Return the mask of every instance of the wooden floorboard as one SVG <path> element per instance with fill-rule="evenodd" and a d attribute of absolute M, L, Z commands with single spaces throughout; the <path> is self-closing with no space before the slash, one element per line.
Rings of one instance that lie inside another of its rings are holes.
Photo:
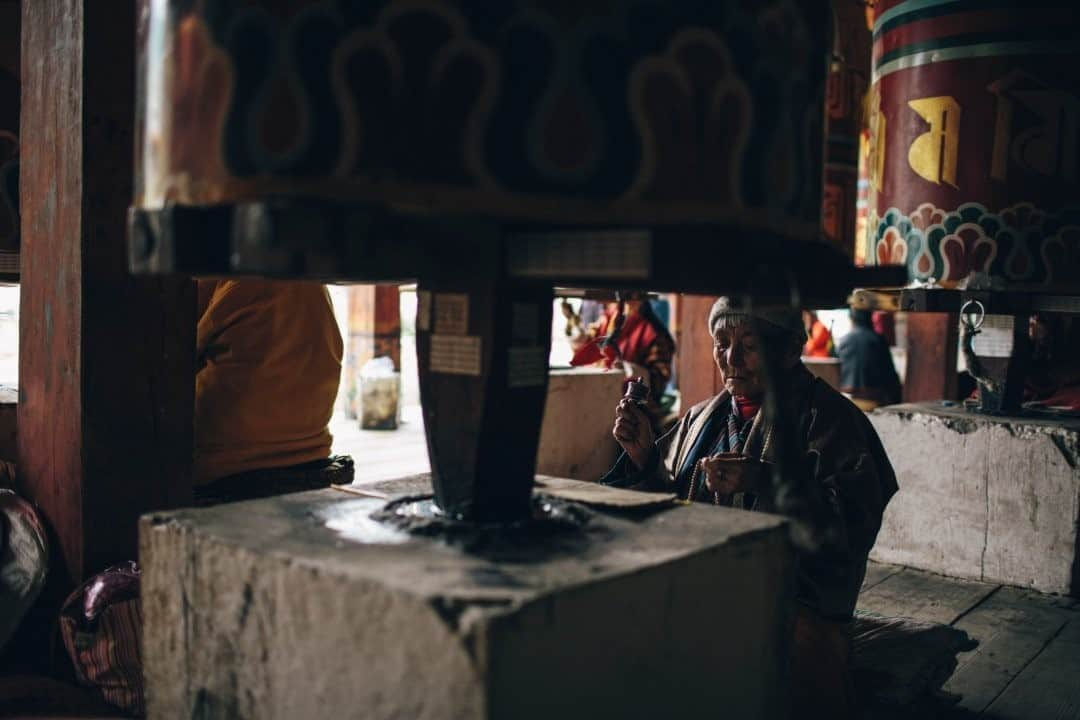
<path fill-rule="evenodd" d="M 959 666 L 944 688 L 948 692 L 961 696 L 959 707 L 977 713 L 983 712 L 1044 649 L 1076 613 L 1059 607 L 1039 594 L 1008 587 L 1003 587 L 954 624 L 979 642 L 978 648 L 959 656 Z"/>
<path fill-rule="evenodd" d="M 904 568 L 861 593 L 858 603 L 860 609 L 891 617 L 907 617 L 923 621 L 951 624 L 977 605 L 996 589 L 996 585 L 980 582 L 948 578 L 909 568 Z"/>
<path fill-rule="evenodd" d="M 862 583 L 861 592 L 865 592 L 871 588 L 879 584 L 888 578 L 898 573 L 904 569 L 902 566 L 892 565 L 870 561 L 867 565 L 866 574 Z"/>
<path fill-rule="evenodd" d="M 944 577 L 908 568 L 870 563 L 859 602 L 860 609 L 890 616 L 900 616 L 954 625 L 980 642 L 977 649 L 958 655 L 958 667 L 939 696 L 927 696 L 915 704 L 901 708 L 867 707 L 863 720 L 899 720 L 904 717 L 931 720 L 1080 720 L 1080 599 L 1045 595 L 1033 591 Z"/>
<path fill-rule="evenodd" d="M 1080 717 L 1080 619 L 1073 617 L 1037 656 L 1027 665 L 986 710 L 982 717 L 997 720 L 1073 720 Z"/>

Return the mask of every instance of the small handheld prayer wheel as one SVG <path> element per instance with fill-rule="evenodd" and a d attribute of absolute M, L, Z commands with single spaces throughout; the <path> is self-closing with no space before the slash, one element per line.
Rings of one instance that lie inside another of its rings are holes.
<path fill-rule="evenodd" d="M 232 274 L 359 281 L 418 280 L 417 343 L 421 393 L 437 503 L 448 514 L 482 520 L 518 519 L 529 512 L 537 443 L 546 392 L 553 286 L 640 288 L 707 293 L 742 291 L 789 299 L 796 284 L 801 297 L 839 306 L 853 283 L 850 258 L 821 238 L 823 103 L 832 16 L 827 2 L 581 0 L 577 2 L 449 0 L 334 3 L 297 0 L 140 0 L 136 194 L 130 218 L 132 270 L 142 273 Z"/>
<path fill-rule="evenodd" d="M 1032 6 L 1025 2 L 963 3 L 878 1 L 873 34 L 873 82 L 869 104 L 871 137 L 869 158 L 870 196 L 867 255 L 870 262 L 906 264 L 910 279 L 933 280 L 952 288 L 973 273 L 985 274 L 1013 289 L 1073 292 L 1080 290 L 1080 19 L 1068 4 Z"/>

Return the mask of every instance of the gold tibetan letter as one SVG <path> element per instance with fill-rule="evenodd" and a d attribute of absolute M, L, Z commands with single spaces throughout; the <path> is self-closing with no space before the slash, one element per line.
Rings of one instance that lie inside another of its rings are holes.
<path fill-rule="evenodd" d="M 930 125 L 930 129 L 916 138 L 909 148 L 908 158 L 909 164 L 913 171 L 921 177 L 936 184 L 946 183 L 957 188 L 956 180 L 959 140 L 959 128 L 961 109 L 955 99 L 949 96 L 936 96 L 909 101 L 908 105 Z"/>

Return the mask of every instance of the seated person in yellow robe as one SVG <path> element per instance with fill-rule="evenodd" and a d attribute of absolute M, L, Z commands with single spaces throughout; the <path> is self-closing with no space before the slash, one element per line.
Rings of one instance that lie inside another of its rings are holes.
<path fill-rule="evenodd" d="M 242 279 L 199 281 L 199 319 L 197 333 L 198 369 L 195 398 L 195 496 L 201 503 L 276 494 L 351 481 L 351 458 L 330 458 L 332 438 L 328 428 L 340 380 L 343 344 L 326 287 L 316 283 Z"/>

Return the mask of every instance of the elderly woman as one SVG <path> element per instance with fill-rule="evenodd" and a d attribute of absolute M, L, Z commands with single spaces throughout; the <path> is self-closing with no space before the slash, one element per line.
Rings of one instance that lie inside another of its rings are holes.
<path fill-rule="evenodd" d="M 691 408 L 673 431 L 656 440 L 645 416 L 633 402 L 623 399 L 617 408 L 613 434 L 625 452 L 604 482 L 675 492 L 683 499 L 759 511 L 777 511 L 769 469 L 778 454 L 771 420 L 761 410 L 765 389 L 765 355 L 775 359 L 781 369 L 776 406 L 795 431 L 796 447 L 784 452 L 784 473 L 803 494 L 804 505 L 815 508 L 819 529 L 831 540 L 818 551 L 799 550 L 796 617 L 792 661 L 792 702 L 801 712 L 829 710 L 832 717 L 846 717 L 852 710 L 848 665 L 850 624 L 870 551 L 879 529 L 885 505 L 897 489 L 894 473 L 875 432 L 865 416 L 843 396 L 809 373 L 799 360 L 806 336 L 800 313 L 788 309 L 740 310 L 732 299 L 720 298 L 712 308 L 708 320 L 714 344 L 713 354 L 724 387 L 720 394 Z"/>

